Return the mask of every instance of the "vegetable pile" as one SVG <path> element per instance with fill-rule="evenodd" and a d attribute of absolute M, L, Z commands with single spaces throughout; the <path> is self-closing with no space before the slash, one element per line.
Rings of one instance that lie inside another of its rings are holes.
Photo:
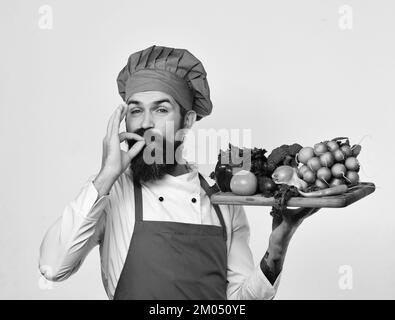
<path fill-rule="evenodd" d="M 300 150 L 295 159 L 299 162 L 298 171 L 298 176 L 308 184 L 307 191 L 321 190 L 342 185 L 353 186 L 359 184 L 359 175 L 360 165 L 357 157 L 361 150 L 361 145 L 357 144 L 351 146 L 348 138 L 342 137 L 336 138 L 329 141 L 320 142 L 311 147 L 305 147 Z M 335 190 L 342 190 L 340 189 L 332 189 Z"/>
<path fill-rule="evenodd" d="M 267 197 L 277 197 L 282 196 L 291 189 L 293 195 L 309 197 L 314 197 L 344 193 L 348 187 L 359 183 L 359 173 L 360 165 L 357 158 L 361 150 L 361 145 L 357 144 L 351 146 L 348 138 L 344 137 L 334 138 L 334 139 L 317 143 L 312 147 L 303 147 L 296 143 L 289 145 L 284 144 L 272 151 L 270 155 L 266 157 L 267 150 L 261 148 L 243 149 L 229 144 L 228 150 L 220 151 L 215 169 L 209 176 L 217 182 L 220 191 L 231 192 L 241 195 L 251 195 L 260 193 Z M 327 188 L 325 192 L 316 192 Z"/>
<path fill-rule="evenodd" d="M 236 146 L 229 144 L 228 149 L 224 151 L 220 150 L 217 163 L 215 169 L 215 171 L 210 174 L 210 178 L 215 180 L 220 190 L 224 192 L 231 192 L 231 180 L 235 173 L 242 170 L 245 166 L 247 161 L 250 165 L 248 171 L 252 173 L 258 179 L 269 174 L 267 160 L 265 153 L 268 152 L 264 149 L 260 149 L 256 148 L 250 149 L 245 148 L 241 149 Z"/>
<path fill-rule="evenodd" d="M 348 137 L 340 137 L 317 143 L 312 147 L 303 147 L 296 143 L 289 145 L 283 145 L 274 149 L 268 157 L 265 156 L 267 150 L 258 148 L 248 149 L 241 149 L 230 144 L 227 151 L 220 151 L 215 169 L 209 176 L 216 181 L 219 190 L 223 192 L 233 192 L 234 194 L 247 196 L 259 193 L 266 197 L 273 197 L 275 201 L 270 215 L 280 217 L 290 198 L 300 196 L 310 198 L 343 194 L 351 187 L 359 183 L 359 175 L 360 165 L 357 158 L 361 151 L 361 145 L 357 144 L 351 146 Z"/>
<path fill-rule="evenodd" d="M 210 173 L 210 178 L 214 179 L 222 192 L 232 192 L 239 195 L 251 195 L 260 193 L 267 197 L 273 196 L 278 188 L 278 186 L 272 178 L 273 173 L 279 166 L 291 166 L 296 169 L 298 165 L 296 161 L 296 156 L 302 148 L 300 144 L 284 145 L 274 149 L 268 157 L 264 156 L 267 152 L 265 149 L 259 148 L 250 149 L 246 148 L 241 149 L 230 144 L 227 151 L 220 150 L 217 163 L 214 172 Z M 242 170 L 248 166 L 249 170 Z M 244 163 L 248 162 L 249 166 Z"/>

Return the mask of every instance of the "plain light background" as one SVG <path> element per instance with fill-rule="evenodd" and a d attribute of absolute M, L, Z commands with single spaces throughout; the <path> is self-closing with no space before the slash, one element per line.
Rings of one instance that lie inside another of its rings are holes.
<path fill-rule="evenodd" d="M 361 180 L 374 182 L 378 188 L 374 194 L 344 209 L 324 209 L 304 222 L 291 241 L 285 263 L 281 282 L 276 299 L 395 299 L 395 279 L 393 190 L 394 146 L 393 142 L 395 47 L 393 39 L 395 3 L 391 1 L 324 1 L 173 1 L 7 1 L 0 3 L 0 137 L 1 141 L 0 228 L 0 299 L 107 299 L 101 280 L 98 246 L 92 251 L 79 271 L 65 282 L 51 284 L 41 280 L 38 268 L 39 247 L 46 230 L 61 215 L 64 208 L 77 194 L 89 176 L 99 171 L 101 162 L 101 145 L 111 112 L 122 102 L 117 92 L 116 77 L 131 53 L 155 44 L 187 49 L 202 61 L 207 72 L 214 107 L 212 115 L 197 123 L 196 128 L 252 129 L 252 145 L 270 150 L 282 144 L 297 142 L 306 146 L 338 136 L 348 136 L 355 144 L 365 136 L 360 161 L 362 165 Z M 251 227 L 251 246 L 257 263 L 265 253 L 271 228 L 270 207 L 245 207 Z M 349 4 L 353 10 L 353 29 L 343 31 L 339 25 L 339 7 Z M 39 29 L 39 7 L 49 4 L 53 11 L 53 29 Z M 341 265 L 352 267 L 353 289 L 343 291 L 339 285 Z M 209 174 L 215 165 L 202 166 L 203 173 Z"/>

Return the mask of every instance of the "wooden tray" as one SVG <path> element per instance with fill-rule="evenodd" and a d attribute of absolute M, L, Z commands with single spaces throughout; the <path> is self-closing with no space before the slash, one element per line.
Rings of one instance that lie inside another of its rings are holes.
<path fill-rule="evenodd" d="M 375 187 L 374 183 L 368 182 L 361 182 L 356 186 L 352 187 L 349 191 L 342 195 L 312 198 L 297 197 L 293 197 L 288 200 L 287 205 L 289 207 L 300 207 L 323 208 L 340 208 L 345 207 L 367 196 L 375 191 Z M 211 197 L 211 202 L 214 204 L 248 205 L 255 206 L 274 206 L 274 197 L 265 197 L 261 194 L 258 194 L 250 196 L 244 196 L 236 195 L 231 192 L 216 192 Z"/>

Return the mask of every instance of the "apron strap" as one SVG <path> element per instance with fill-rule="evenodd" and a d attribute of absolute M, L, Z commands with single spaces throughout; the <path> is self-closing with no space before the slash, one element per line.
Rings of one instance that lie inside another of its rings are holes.
<path fill-rule="evenodd" d="M 226 226 L 224 221 L 223 216 L 219 207 L 217 204 L 212 204 L 215 210 L 219 220 L 223 229 L 223 235 L 226 242 L 227 240 L 227 235 Z M 211 198 L 211 195 L 217 191 L 217 190 L 209 186 L 209 185 L 207 182 L 200 173 L 198 173 L 200 181 L 202 187 L 210 198 Z"/>
<path fill-rule="evenodd" d="M 141 222 L 142 220 L 143 222 L 143 213 L 142 198 L 142 194 L 141 185 L 139 181 L 134 177 L 133 176 L 134 189 L 135 209 L 135 221 Z"/>

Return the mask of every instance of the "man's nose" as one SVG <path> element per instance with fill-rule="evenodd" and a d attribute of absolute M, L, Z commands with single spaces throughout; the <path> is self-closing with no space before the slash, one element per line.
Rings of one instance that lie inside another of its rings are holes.
<path fill-rule="evenodd" d="M 142 121 L 141 126 L 144 129 L 152 128 L 154 127 L 152 119 L 150 112 L 146 112 Z"/>

